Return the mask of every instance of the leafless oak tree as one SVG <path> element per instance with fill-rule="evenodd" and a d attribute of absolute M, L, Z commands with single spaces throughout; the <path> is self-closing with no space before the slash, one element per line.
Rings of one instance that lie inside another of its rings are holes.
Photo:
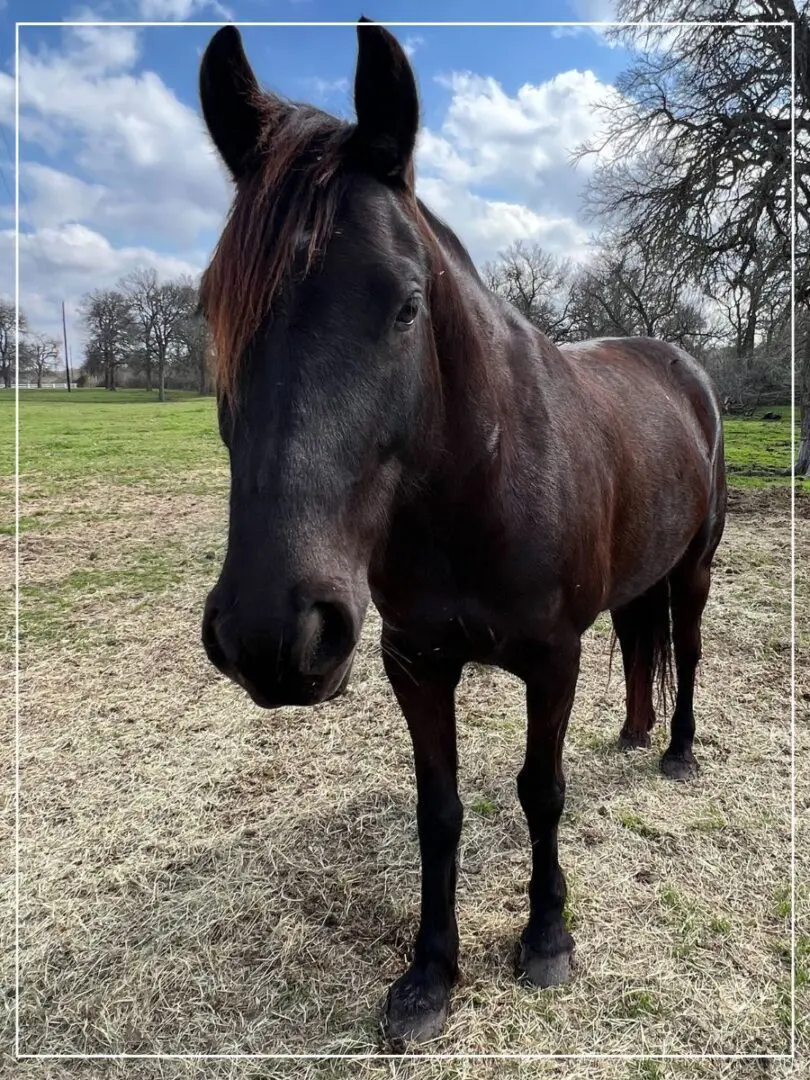
<path fill-rule="evenodd" d="M 118 290 L 96 290 L 86 296 L 81 308 L 81 317 L 88 334 L 86 353 L 89 368 L 103 374 L 104 386 L 109 390 L 116 389 L 116 369 L 128 361 L 132 353 L 135 340 L 135 325 L 128 297 Z"/>
<path fill-rule="evenodd" d="M 528 319 L 554 341 L 564 341 L 570 334 L 570 318 L 568 308 L 568 289 L 572 272 L 570 263 L 546 252 L 538 245 L 527 245 L 518 240 L 499 255 L 495 261 L 485 264 L 483 271 L 484 280 L 489 288 L 512 303 Z"/>
<path fill-rule="evenodd" d="M 60 358 L 61 348 L 60 343 L 55 339 L 41 333 L 35 333 L 29 335 L 20 348 L 20 369 L 35 379 L 38 388 L 42 388 L 42 381 L 45 376 L 52 373 L 52 364 Z"/>
<path fill-rule="evenodd" d="M 165 384 L 167 363 L 180 334 L 182 323 L 195 303 L 196 290 L 190 280 L 160 282 L 154 268 L 135 271 L 121 282 L 122 289 L 128 297 L 135 317 L 140 325 L 147 373 L 147 389 L 151 389 L 152 361 L 157 365 L 159 401 L 165 401 Z"/>
<path fill-rule="evenodd" d="M 0 299 L 0 377 L 5 388 L 10 388 L 16 360 L 16 311 L 14 302 L 6 299 Z M 21 338 L 28 330 L 28 322 L 22 310 L 20 316 L 20 330 Z"/>
<path fill-rule="evenodd" d="M 744 7 L 736 0 L 618 0 L 617 16 L 622 21 L 747 22 L 741 27 L 696 25 L 614 29 L 611 34 L 636 50 L 633 61 L 616 83 L 621 99 L 606 105 L 605 139 L 582 148 L 582 153 L 602 151 L 587 192 L 587 206 L 648 249 L 657 248 L 674 272 L 709 284 L 724 281 L 731 291 L 749 302 L 756 290 L 752 279 L 766 272 L 769 289 L 779 294 L 783 311 L 789 306 L 791 235 L 791 28 L 762 24 L 787 20 L 794 23 L 796 47 L 795 98 L 795 200 L 797 237 L 807 236 L 810 223 L 810 1 L 750 0 Z M 810 335 L 803 335 L 804 350 L 796 357 L 802 386 L 802 445 L 796 470 L 810 473 Z M 796 257 L 796 306 L 800 320 L 810 313 L 810 259 Z M 743 336 L 749 344 L 759 314 L 749 304 Z M 763 272 L 762 255 L 767 252 L 768 266 Z"/>

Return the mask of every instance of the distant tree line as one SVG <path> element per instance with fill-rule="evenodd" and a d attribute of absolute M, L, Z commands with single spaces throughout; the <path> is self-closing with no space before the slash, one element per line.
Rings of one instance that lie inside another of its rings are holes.
<path fill-rule="evenodd" d="M 697 289 L 711 326 L 716 320 L 721 335 L 705 358 L 727 392 L 752 395 L 777 377 L 788 382 L 791 350 L 791 277 L 793 273 L 795 305 L 795 369 L 802 417 L 801 438 L 794 472 L 810 476 L 810 262 L 806 251 L 810 225 L 810 0 L 618 0 L 616 19 L 629 24 L 608 30 L 608 37 L 632 50 L 631 63 L 616 81 L 617 96 L 604 105 L 605 137 L 580 148 L 582 157 L 600 151 L 585 202 L 598 225 L 610 229 L 616 252 L 645 252 L 684 296 Z M 794 28 L 771 24 L 790 21 Z"/>
<path fill-rule="evenodd" d="M 161 282 L 155 270 L 144 268 L 121 279 L 115 288 L 94 290 L 85 296 L 80 307 L 81 319 L 86 336 L 85 357 L 81 375 L 112 391 L 121 385 L 157 391 L 158 400 L 164 400 L 167 387 L 193 389 L 202 394 L 212 392 L 207 364 L 208 338 L 204 321 L 198 310 L 198 284 L 188 276 Z"/>
<path fill-rule="evenodd" d="M 57 367 L 62 357 L 62 347 L 58 340 L 32 330 L 25 313 L 21 311 L 19 322 L 19 373 L 22 380 L 33 382 L 40 388 L 46 379 L 61 378 Z M 0 379 L 4 388 L 10 388 L 14 380 L 17 351 L 17 322 L 14 302 L 0 297 Z"/>
<path fill-rule="evenodd" d="M 620 238 L 593 247 L 590 259 L 580 266 L 554 256 L 538 246 L 516 242 L 483 268 L 483 279 L 491 289 L 512 303 L 524 316 L 558 344 L 610 336 L 651 336 L 678 344 L 699 359 L 714 378 L 720 397 L 730 405 L 783 404 L 790 400 L 790 305 L 773 303 L 767 292 L 768 278 L 757 288 L 739 289 L 730 285 L 727 292 L 699 290 L 696 283 L 680 280 L 652 253 L 647 254 L 636 244 Z"/>

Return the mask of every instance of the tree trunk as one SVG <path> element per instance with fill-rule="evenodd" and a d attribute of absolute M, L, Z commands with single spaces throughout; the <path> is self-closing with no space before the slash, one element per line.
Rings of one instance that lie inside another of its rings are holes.
<path fill-rule="evenodd" d="M 42 374 L 40 370 L 37 370 L 37 388 L 40 389 L 42 388 Z"/>
<path fill-rule="evenodd" d="M 810 327 L 805 325 L 801 353 L 802 360 L 800 369 L 797 373 L 799 385 L 799 399 L 801 420 L 800 439 L 797 458 L 793 471 L 795 476 L 810 476 Z"/>
<path fill-rule="evenodd" d="M 800 441 L 797 459 L 794 469 L 794 476 L 810 476 L 810 403 L 802 400 L 801 407 L 801 418 Z"/>
<path fill-rule="evenodd" d="M 165 357 L 164 350 L 161 349 L 158 356 L 158 371 L 159 389 L 158 398 L 159 402 L 165 402 Z"/>

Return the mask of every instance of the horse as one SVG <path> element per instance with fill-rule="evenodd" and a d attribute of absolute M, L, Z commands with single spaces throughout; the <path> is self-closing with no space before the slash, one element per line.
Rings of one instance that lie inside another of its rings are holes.
<path fill-rule="evenodd" d="M 695 775 L 693 694 L 713 557 L 722 535 L 726 508 L 722 418 L 712 384 L 697 361 L 677 346 L 649 338 L 610 338 L 557 346 L 506 302 L 487 290 L 461 240 L 415 195 L 414 157 L 420 110 L 414 72 L 397 39 L 380 24 L 359 20 L 353 123 L 260 88 L 235 26 L 224 26 L 211 38 L 200 64 L 200 100 L 206 128 L 235 188 L 232 207 L 200 285 L 216 361 L 218 427 L 231 461 L 228 542 L 221 572 L 205 603 L 201 638 L 210 661 L 265 709 L 327 702 L 346 687 L 369 602 L 381 614 L 383 665 L 413 741 L 421 869 L 421 911 L 411 964 L 388 990 L 381 1023 L 393 1048 L 434 1038 L 443 1028 L 458 971 L 459 939 L 455 909 L 456 853 L 463 821 L 457 786 L 455 691 L 466 663 L 492 665 L 518 676 L 526 685 L 527 739 L 516 788 L 532 840 L 528 919 L 516 948 L 517 976 L 538 988 L 560 985 L 571 976 L 574 941 L 563 920 L 567 886 L 558 859 L 558 825 L 564 804 L 563 744 L 578 677 L 582 637 L 601 612 L 610 611 L 626 679 L 626 716 L 618 741 L 625 748 L 647 748 L 661 693 L 675 704 L 661 770 L 675 780 Z"/>

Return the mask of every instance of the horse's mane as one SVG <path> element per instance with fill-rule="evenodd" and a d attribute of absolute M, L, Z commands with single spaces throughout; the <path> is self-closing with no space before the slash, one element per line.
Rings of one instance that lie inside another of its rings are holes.
<path fill-rule="evenodd" d="M 275 100 L 263 95 L 257 103 L 264 113 L 264 134 L 253 168 L 240 180 L 222 233 L 201 282 L 200 299 L 212 336 L 218 388 L 227 398 L 233 396 L 239 360 L 284 282 L 290 277 L 303 250 L 303 274 L 308 273 L 328 240 L 341 194 L 343 153 L 353 127 L 311 106 L 286 104 L 282 111 Z"/>
<path fill-rule="evenodd" d="M 257 103 L 264 113 L 264 133 L 253 168 L 239 181 L 224 229 L 201 280 L 200 302 L 211 332 L 218 393 L 230 401 L 235 398 L 239 362 L 282 286 L 300 269 L 302 278 L 311 271 L 328 243 L 352 158 L 351 139 L 356 127 L 309 105 L 287 104 L 281 111 L 277 101 L 263 94 Z M 465 324 L 463 305 L 451 273 L 445 274 L 446 264 L 442 249 L 447 232 L 453 241 L 452 250 L 476 273 L 470 258 L 454 234 L 423 207 L 414 194 L 412 167 L 397 193 L 425 243 L 432 261 L 431 306 L 438 353 L 444 353 L 453 343 L 470 353 L 476 345 Z"/>

